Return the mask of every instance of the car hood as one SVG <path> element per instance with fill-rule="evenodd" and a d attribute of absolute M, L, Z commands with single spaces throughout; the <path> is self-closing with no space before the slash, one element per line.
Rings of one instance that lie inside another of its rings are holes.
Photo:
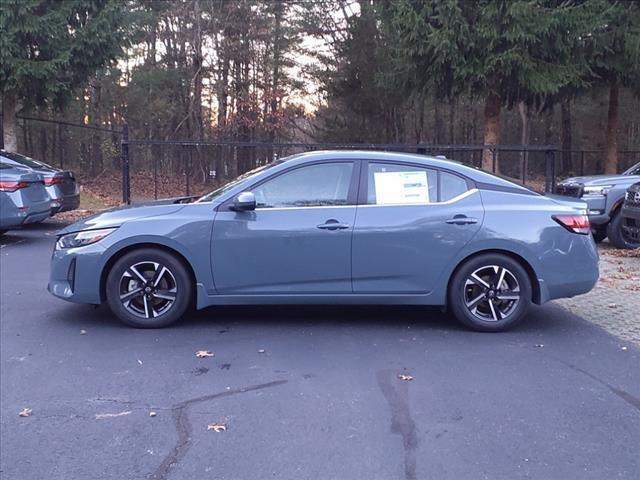
<path fill-rule="evenodd" d="M 596 186 L 617 184 L 624 183 L 633 183 L 639 180 L 640 176 L 636 175 L 622 175 L 618 174 L 616 175 L 598 175 L 574 177 L 568 178 L 559 183 L 563 183 L 561 184 L 573 183 Z"/>
<path fill-rule="evenodd" d="M 128 221 L 138 219 L 170 214 L 178 211 L 185 207 L 183 204 L 156 204 L 142 206 L 124 207 L 105 211 L 85 218 L 62 229 L 57 235 L 60 235 L 88 229 L 95 229 L 117 227 Z"/>

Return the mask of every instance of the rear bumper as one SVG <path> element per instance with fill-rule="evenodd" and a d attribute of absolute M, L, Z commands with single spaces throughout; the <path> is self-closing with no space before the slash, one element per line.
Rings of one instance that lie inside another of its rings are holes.
<path fill-rule="evenodd" d="M 52 199 L 52 210 L 51 208 L 52 215 L 58 213 L 74 210 L 79 208 L 80 202 L 80 194 L 69 195 L 65 196 L 60 199 Z"/>
<path fill-rule="evenodd" d="M 544 272 L 543 278 L 539 278 L 540 294 L 540 303 L 559 298 L 567 298 L 586 293 L 593 289 L 599 278 L 598 253 L 595 243 L 591 235 L 584 235 L 570 234 L 569 241 L 564 244 L 558 243 L 553 250 L 544 255 L 541 272 Z"/>
<path fill-rule="evenodd" d="M 10 212 L 4 211 L 2 216 L 0 218 L 0 225 L 1 229 L 18 228 L 25 225 L 43 221 L 50 217 L 51 211 L 49 208 L 45 209 L 39 209 L 35 211 L 28 210 L 26 211 L 21 211 L 16 208 Z"/>

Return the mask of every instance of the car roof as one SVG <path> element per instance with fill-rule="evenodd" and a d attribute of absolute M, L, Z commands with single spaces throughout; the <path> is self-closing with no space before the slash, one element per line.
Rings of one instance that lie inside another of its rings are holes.
<path fill-rule="evenodd" d="M 280 164 L 284 169 L 298 163 L 302 164 L 322 160 L 357 160 L 404 162 L 420 164 L 428 168 L 444 169 L 464 176 L 478 183 L 521 189 L 525 192 L 530 193 L 529 189 L 519 184 L 492 174 L 476 167 L 470 166 L 454 160 L 428 155 L 400 152 L 365 150 L 321 150 L 296 154 L 289 157 L 283 157 Z"/>

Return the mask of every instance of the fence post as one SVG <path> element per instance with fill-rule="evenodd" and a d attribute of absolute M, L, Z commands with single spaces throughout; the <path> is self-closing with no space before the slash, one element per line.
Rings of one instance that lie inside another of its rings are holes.
<path fill-rule="evenodd" d="M 491 150 L 492 158 L 492 173 L 496 173 L 497 165 L 497 150 L 494 146 Z"/>
<path fill-rule="evenodd" d="M 553 193 L 555 189 L 555 185 L 556 181 L 555 176 L 555 150 L 546 150 L 545 155 L 545 193 Z"/>
<path fill-rule="evenodd" d="M 121 150 L 122 186 L 122 195 L 123 203 L 130 205 L 130 176 L 129 153 L 129 144 L 128 125 L 125 123 L 122 128 Z"/>

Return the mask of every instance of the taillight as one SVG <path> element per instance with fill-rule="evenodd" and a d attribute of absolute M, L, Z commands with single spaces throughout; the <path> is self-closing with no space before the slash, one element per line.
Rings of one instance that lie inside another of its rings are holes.
<path fill-rule="evenodd" d="M 48 178 L 44 178 L 44 184 L 47 186 L 51 186 L 56 184 L 63 183 L 64 179 L 63 177 L 46 177 Z"/>
<path fill-rule="evenodd" d="M 18 181 L 0 181 L 0 191 L 7 192 L 14 192 L 19 189 L 28 187 L 30 182 Z"/>
<path fill-rule="evenodd" d="M 552 218 L 558 223 L 565 228 L 573 233 L 582 234 L 586 235 L 590 233 L 590 223 L 587 215 L 554 215 Z"/>

